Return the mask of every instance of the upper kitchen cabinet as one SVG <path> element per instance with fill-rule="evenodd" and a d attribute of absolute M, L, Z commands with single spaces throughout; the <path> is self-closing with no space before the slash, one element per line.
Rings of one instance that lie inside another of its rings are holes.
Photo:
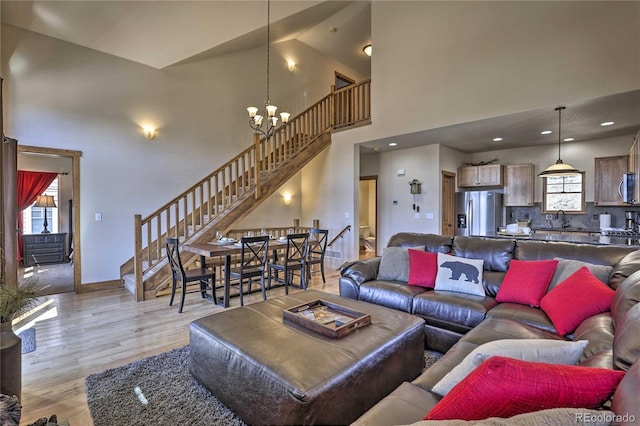
<path fill-rule="evenodd" d="M 535 180 L 534 176 L 535 168 L 533 164 L 528 163 L 524 164 L 510 164 L 505 167 L 505 185 L 504 206 L 534 206 L 534 188 Z"/>
<path fill-rule="evenodd" d="M 628 205 L 623 201 L 619 192 L 620 184 L 624 174 L 628 172 L 629 162 L 629 155 L 595 158 L 594 179 L 595 179 L 594 192 L 594 204 L 597 206 L 624 206 Z"/>
<path fill-rule="evenodd" d="M 480 187 L 503 186 L 504 182 L 503 178 L 504 172 L 504 166 L 499 164 L 489 164 L 491 165 L 470 166 L 458 168 L 457 176 L 458 180 L 458 187 Z"/>

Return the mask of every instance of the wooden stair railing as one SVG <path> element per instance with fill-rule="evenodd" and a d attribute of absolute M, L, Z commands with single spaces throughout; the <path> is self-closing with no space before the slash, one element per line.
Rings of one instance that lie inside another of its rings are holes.
<path fill-rule="evenodd" d="M 164 254 L 164 241 L 167 236 L 178 237 L 182 244 L 197 234 L 199 230 L 230 209 L 238 198 L 250 191 L 255 191 L 256 200 L 261 196 L 261 185 L 280 168 L 315 141 L 324 133 L 332 131 L 336 127 L 342 128 L 357 125 L 370 119 L 370 79 L 335 91 L 291 119 L 287 125 L 282 127 L 268 140 L 256 137 L 252 145 L 210 174 L 146 217 L 134 215 L 134 256 L 120 267 L 120 276 L 134 273 L 136 300 L 144 300 L 143 282 L 145 275 L 151 273 L 166 261 Z M 336 114 L 336 105 L 341 113 Z"/>

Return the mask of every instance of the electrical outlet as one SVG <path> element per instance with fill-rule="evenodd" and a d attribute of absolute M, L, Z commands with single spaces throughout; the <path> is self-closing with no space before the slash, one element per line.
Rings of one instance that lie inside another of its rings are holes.
<path fill-rule="evenodd" d="M 592 220 L 598 220 L 599 218 L 598 214 L 593 214 L 592 216 Z"/>

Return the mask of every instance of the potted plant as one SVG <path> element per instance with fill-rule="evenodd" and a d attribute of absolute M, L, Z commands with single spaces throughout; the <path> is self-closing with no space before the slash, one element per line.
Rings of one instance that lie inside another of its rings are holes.
<path fill-rule="evenodd" d="M 0 275 L 0 394 L 21 397 L 21 339 L 12 330 L 12 320 L 21 314 L 27 312 L 36 305 L 40 296 L 40 287 L 36 279 L 26 279 L 17 289 L 6 287 L 5 278 Z"/>

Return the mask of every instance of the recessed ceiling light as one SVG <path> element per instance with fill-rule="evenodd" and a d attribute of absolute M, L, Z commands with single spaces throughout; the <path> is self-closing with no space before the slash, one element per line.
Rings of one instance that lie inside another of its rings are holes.
<path fill-rule="evenodd" d="M 616 123 L 612 121 L 607 121 L 600 124 L 600 125 L 604 127 L 606 126 L 610 126 Z"/>
<path fill-rule="evenodd" d="M 496 137 L 494 138 L 493 139 L 494 142 L 499 142 L 503 141 L 503 138 L 499 137 Z"/>
<path fill-rule="evenodd" d="M 397 143 L 393 142 L 389 143 L 389 146 L 393 146 L 391 147 L 397 146 Z"/>
<path fill-rule="evenodd" d="M 372 55 L 372 46 L 373 45 L 369 44 L 365 46 L 364 45 L 363 51 L 367 56 L 371 57 Z"/>
<path fill-rule="evenodd" d="M 552 134 L 552 131 L 550 130 L 545 130 L 540 133 L 543 135 L 547 135 Z"/>
<path fill-rule="evenodd" d="M 572 137 L 566 137 L 568 138 L 564 138 L 563 141 L 568 142 L 576 140 Z"/>

